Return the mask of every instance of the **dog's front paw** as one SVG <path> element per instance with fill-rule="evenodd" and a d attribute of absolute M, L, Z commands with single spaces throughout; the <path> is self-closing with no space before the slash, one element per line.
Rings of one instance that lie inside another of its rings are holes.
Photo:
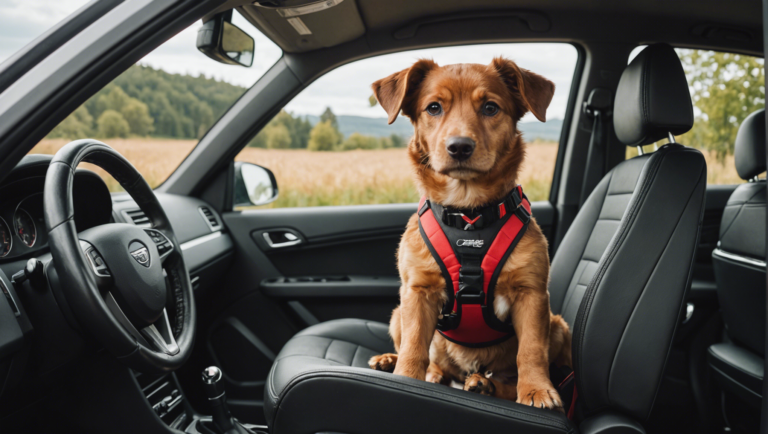
<path fill-rule="evenodd" d="M 518 394 L 517 403 L 528 405 L 539 408 L 543 408 L 557 410 L 563 412 L 563 406 L 562 401 L 558 393 L 551 385 L 548 387 L 542 385 L 541 387 L 518 384 Z"/>
<path fill-rule="evenodd" d="M 476 373 L 466 378 L 464 389 L 466 391 L 477 393 L 489 396 L 495 396 L 496 388 L 492 381 L 488 378 L 479 373 Z"/>
<path fill-rule="evenodd" d="M 395 369 L 398 357 L 397 354 L 389 353 L 385 354 L 374 356 L 368 361 L 370 367 L 375 370 L 383 371 L 392 373 Z"/>

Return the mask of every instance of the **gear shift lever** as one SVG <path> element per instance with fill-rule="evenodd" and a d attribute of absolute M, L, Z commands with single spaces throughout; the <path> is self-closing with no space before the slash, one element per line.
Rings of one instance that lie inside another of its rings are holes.
<path fill-rule="evenodd" d="M 222 381 L 222 372 L 217 366 L 211 366 L 203 370 L 202 376 L 205 392 L 212 406 L 212 415 L 213 423 L 220 433 L 227 434 L 245 434 L 253 432 L 240 425 L 231 414 L 227 406 L 225 393 Z"/>

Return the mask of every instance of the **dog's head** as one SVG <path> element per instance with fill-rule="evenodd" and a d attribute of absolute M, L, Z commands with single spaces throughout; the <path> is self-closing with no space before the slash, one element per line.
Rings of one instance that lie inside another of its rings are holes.
<path fill-rule="evenodd" d="M 421 192 L 443 204 L 464 207 L 473 207 L 498 198 L 513 187 L 525 150 L 516 127 L 521 117 L 529 111 L 543 123 L 546 118 L 546 110 L 554 94 L 554 84 L 541 76 L 519 67 L 512 61 L 498 57 L 490 65 L 468 64 L 449 65 L 441 67 L 431 60 L 419 60 L 409 68 L 377 81 L 372 85 L 375 96 L 388 115 L 390 125 L 401 112 L 412 120 L 415 135 L 409 145 L 409 154 L 416 167 L 417 184 Z"/>

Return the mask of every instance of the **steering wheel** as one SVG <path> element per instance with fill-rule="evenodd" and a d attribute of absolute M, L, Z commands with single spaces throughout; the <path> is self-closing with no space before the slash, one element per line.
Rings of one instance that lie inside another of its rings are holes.
<path fill-rule="evenodd" d="M 145 372 L 167 372 L 180 367 L 190 356 L 195 334 L 196 313 L 191 283 L 179 246 L 169 221 L 153 191 L 133 165 L 115 150 L 98 141 L 87 139 L 69 143 L 58 151 L 51 162 L 46 175 L 44 191 L 45 220 L 51 253 L 62 291 L 79 325 L 128 367 Z M 72 188 L 76 168 L 80 162 L 92 163 L 107 171 L 132 197 L 151 222 L 151 228 L 141 228 L 131 224 L 119 223 L 104 224 L 78 233 L 75 226 Z M 169 314 L 175 319 L 172 325 Z"/>

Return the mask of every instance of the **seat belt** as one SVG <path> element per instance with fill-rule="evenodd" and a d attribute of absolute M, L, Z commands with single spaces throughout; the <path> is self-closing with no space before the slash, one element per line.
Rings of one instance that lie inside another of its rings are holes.
<path fill-rule="evenodd" d="M 589 195 L 602 178 L 605 173 L 605 166 L 606 144 L 609 132 L 608 129 L 609 125 L 608 120 L 612 115 L 612 98 L 610 90 L 602 88 L 594 88 L 590 93 L 588 100 L 583 103 L 582 110 L 584 115 L 593 122 L 587 159 L 580 197 L 579 208 L 583 205 Z"/>

